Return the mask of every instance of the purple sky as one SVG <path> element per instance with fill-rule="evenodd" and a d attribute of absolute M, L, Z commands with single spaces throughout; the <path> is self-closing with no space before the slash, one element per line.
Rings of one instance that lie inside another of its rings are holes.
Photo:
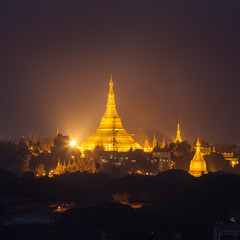
<path fill-rule="evenodd" d="M 180 121 L 183 139 L 195 140 L 197 135 L 209 142 L 240 143 L 240 110 L 239 106 L 240 78 L 240 0 L 196 1 L 162 0 L 150 1 L 44 1 L 6 0 L 1 2 L 0 15 L 0 28 L 1 32 L 0 45 L 0 105 L 1 113 L 0 136 L 23 136 L 34 130 L 41 136 L 54 136 L 57 126 L 62 134 L 68 134 L 74 138 L 83 138 L 88 132 L 93 133 L 98 126 L 105 110 L 107 98 L 109 77 L 113 74 L 114 88 L 118 112 L 128 133 L 136 133 L 140 127 L 145 131 L 156 132 L 159 139 L 163 136 L 170 140 L 175 134 L 177 121 Z"/>

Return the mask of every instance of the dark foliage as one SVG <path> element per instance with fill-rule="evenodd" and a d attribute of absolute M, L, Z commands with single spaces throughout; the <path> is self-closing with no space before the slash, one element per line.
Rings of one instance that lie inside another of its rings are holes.
<path fill-rule="evenodd" d="M 78 203 L 92 206 L 79 209 L 77 208 L 68 211 L 60 217 L 61 224 L 89 224 L 101 229 L 104 229 L 111 232 L 112 239 L 119 239 L 120 236 L 126 239 L 134 239 L 134 232 L 139 239 L 153 239 L 157 236 L 161 236 L 161 239 L 212 239 L 213 225 L 214 221 L 227 219 L 230 212 L 239 212 L 240 193 L 237 186 L 240 184 L 240 176 L 235 174 L 229 174 L 222 172 L 210 173 L 199 178 L 195 178 L 184 171 L 180 170 L 170 170 L 160 173 L 156 176 L 130 175 L 120 178 L 112 178 L 105 174 L 98 174 L 76 173 L 63 175 L 52 178 L 44 177 L 37 179 L 30 173 L 27 173 L 21 178 L 15 176 L 9 172 L 2 170 L 0 172 L 0 190 L 1 196 L 19 196 L 30 197 L 40 201 L 74 201 Z M 128 197 L 129 202 L 147 203 L 140 209 L 133 209 L 126 205 L 122 205 L 118 203 L 112 203 L 114 194 L 124 194 Z"/>
<path fill-rule="evenodd" d="M 27 147 L 23 141 L 20 141 L 20 143 L 16 144 L 12 142 L 8 141 L 10 142 L 0 142 L 0 168 L 10 171 L 18 175 L 24 174 L 22 173 L 27 170 L 29 163 L 29 162 L 31 155 Z"/>

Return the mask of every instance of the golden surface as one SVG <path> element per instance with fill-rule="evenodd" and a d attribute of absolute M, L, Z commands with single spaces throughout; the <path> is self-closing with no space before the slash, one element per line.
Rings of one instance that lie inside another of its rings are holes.
<path fill-rule="evenodd" d="M 160 147 L 162 149 L 164 149 L 166 146 L 166 144 L 164 136 Z"/>
<path fill-rule="evenodd" d="M 143 144 L 143 150 L 146 152 L 151 152 L 152 150 L 152 146 L 151 146 L 148 138 L 146 135 L 145 140 Z"/>
<path fill-rule="evenodd" d="M 90 136 L 87 140 L 79 146 L 80 151 L 89 150 L 93 151 L 96 145 L 103 146 L 105 151 L 120 151 L 125 152 L 132 148 L 133 150 L 137 149 L 141 149 L 140 144 L 134 141 L 132 137 L 128 134 L 124 128 L 123 128 L 121 120 L 116 110 L 115 99 L 114 95 L 113 86 L 112 75 L 109 84 L 109 91 L 108 96 L 107 107 L 104 115 L 101 120 L 100 126 L 99 127 L 94 134 Z"/>
<path fill-rule="evenodd" d="M 206 164 L 205 159 L 204 161 L 200 148 L 201 150 L 200 142 L 198 138 L 196 145 L 196 151 L 194 156 L 190 163 L 190 165 L 189 174 L 194 175 L 192 176 L 198 177 L 204 174 L 208 173 L 207 170 Z"/>
<path fill-rule="evenodd" d="M 155 131 L 154 134 L 152 145 L 152 149 L 158 146 L 157 140 L 155 136 Z"/>
<path fill-rule="evenodd" d="M 182 141 L 180 134 L 180 125 L 178 121 L 177 129 L 177 133 L 176 137 L 174 141 L 174 143 L 181 143 Z"/>

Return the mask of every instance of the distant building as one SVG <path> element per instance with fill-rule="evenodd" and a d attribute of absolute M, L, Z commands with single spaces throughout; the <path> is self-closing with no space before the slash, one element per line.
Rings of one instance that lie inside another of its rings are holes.
<path fill-rule="evenodd" d="M 72 160 L 69 160 L 67 165 L 65 162 L 65 160 L 62 164 L 59 157 L 58 162 L 56 168 L 51 170 L 50 171 L 48 176 L 51 177 L 52 177 L 55 175 L 60 175 L 65 173 L 69 173 L 79 171 L 83 172 L 84 171 L 93 173 L 96 171 L 96 167 L 94 161 L 86 158 L 79 158 L 76 162 L 74 156 L 72 156 Z"/>
<path fill-rule="evenodd" d="M 231 216 L 228 222 L 227 223 L 222 221 L 216 222 L 215 221 L 214 228 L 214 236 L 213 240 L 223 240 L 227 239 L 238 240 L 240 239 L 240 226 L 239 219 L 239 214 L 237 214 L 238 216 Z"/>
<path fill-rule="evenodd" d="M 152 151 L 152 147 L 146 134 L 145 140 L 143 144 L 143 150 L 146 152 L 151 152 Z"/>
<path fill-rule="evenodd" d="M 45 138 L 37 141 L 35 131 L 32 138 L 32 134 L 30 132 L 29 139 L 25 141 L 25 143 L 29 150 L 33 156 L 38 156 L 40 152 L 41 153 L 51 153 L 51 147 L 53 147 L 53 140 L 49 138 Z"/>
<path fill-rule="evenodd" d="M 231 153 L 225 153 L 227 152 L 223 153 L 222 154 L 226 161 L 228 161 L 231 166 L 234 167 L 239 164 L 239 159 L 238 157 L 234 157 L 234 153 L 233 152 Z"/>
<path fill-rule="evenodd" d="M 47 210 L 43 210 L 35 209 L 27 210 L 23 209 L 25 210 L 20 210 L 5 214 L 4 218 L 3 223 L 4 226 L 20 224 L 53 224 L 55 221 L 54 215 L 51 211 Z"/>
<path fill-rule="evenodd" d="M 160 172 L 163 171 L 170 169 L 171 167 L 172 162 L 171 161 L 171 153 L 169 152 L 153 152 L 152 155 L 154 163 L 157 163 L 158 165 L 158 169 Z"/>
<path fill-rule="evenodd" d="M 158 146 L 157 140 L 155 136 L 155 131 L 154 134 L 152 145 L 152 149 Z"/>
<path fill-rule="evenodd" d="M 211 152 L 211 148 L 209 147 L 205 148 L 201 148 L 201 153 L 204 155 L 202 156 L 206 155 L 209 155 Z"/>
<path fill-rule="evenodd" d="M 152 152 L 154 148 L 157 148 L 158 146 L 158 142 L 156 138 L 155 131 L 154 133 L 152 143 L 151 145 L 151 142 L 150 142 L 148 137 L 146 133 L 145 138 L 145 139 L 142 145 L 143 147 L 144 152 Z"/>
<path fill-rule="evenodd" d="M 2 213 L 0 220 L 0 224 L 4 226 L 12 225 L 33 224 L 53 224 L 56 220 L 55 216 L 57 215 L 53 213 L 53 209 L 48 206 L 44 204 L 38 203 L 33 202 L 33 200 L 29 198 L 19 197 L 3 197 L 1 198 L 0 199 L 1 203 L 4 208 L 4 210 Z"/>

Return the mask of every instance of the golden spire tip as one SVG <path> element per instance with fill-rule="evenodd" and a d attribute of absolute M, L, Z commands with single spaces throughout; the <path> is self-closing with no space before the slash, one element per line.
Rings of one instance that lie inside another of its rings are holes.
<path fill-rule="evenodd" d="M 112 87 L 113 87 L 113 85 L 112 74 L 110 74 L 110 79 L 109 86 Z"/>

